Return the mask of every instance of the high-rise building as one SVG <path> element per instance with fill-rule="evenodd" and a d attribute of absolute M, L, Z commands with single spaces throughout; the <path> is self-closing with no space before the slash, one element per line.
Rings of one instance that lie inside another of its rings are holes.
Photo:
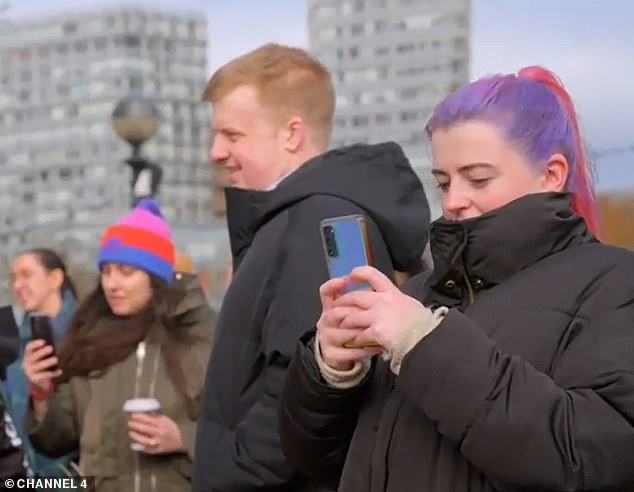
<path fill-rule="evenodd" d="M 439 213 L 436 193 L 429 169 L 429 159 L 424 127 L 435 104 L 448 93 L 469 79 L 470 0 L 308 0 L 308 18 L 310 49 L 332 72 L 337 94 L 336 120 L 332 142 L 333 147 L 360 142 L 376 142 L 393 140 L 401 144 L 419 174 L 433 202 L 434 216 Z"/>
<path fill-rule="evenodd" d="M 159 198 L 165 215 L 174 226 L 199 226 L 209 223 L 211 215 L 210 170 L 208 160 L 208 107 L 199 101 L 207 78 L 207 22 L 204 14 L 168 12 L 122 7 L 29 20 L 4 21 L 0 33 L 0 252 L 7 255 L 24 246 L 54 244 L 69 236 L 95 243 L 97 231 L 129 208 L 130 171 L 123 160 L 130 155 L 129 147 L 117 138 L 111 126 L 111 113 L 117 100 L 134 90 L 155 101 L 162 117 L 158 133 L 143 149 L 144 154 L 163 168 L 163 178 Z"/>

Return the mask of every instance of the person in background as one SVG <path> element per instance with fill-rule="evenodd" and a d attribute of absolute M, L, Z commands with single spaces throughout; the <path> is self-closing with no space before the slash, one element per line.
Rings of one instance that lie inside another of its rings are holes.
<path fill-rule="evenodd" d="M 96 477 L 96 492 L 181 492 L 190 490 L 195 431 L 206 366 L 211 348 L 213 312 L 202 296 L 174 285 L 174 248 L 170 231 L 157 203 L 150 199 L 144 199 L 118 223 L 106 229 L 101 240 L 97 262 L 100 272 L 99 283 L 77 308 L 61 348 L 57 353 L 42 340 L 31 341 L 26 346 L 23 367 L 30 384 L 31 400 L 25 426 L 34 447 L 55 457 L 80 446 L 80 467 L 82 474 Z M 158 400 L 159 411 L 140 410 L 124 413 L 124 403 L 138 398 Z"/>
<path fill-rule="evenodd" d="M 74 464 L 78 457 L 76 449 L 71 450 L 67 455 L 54 459 L 34 450 L 23 428 L 24 419 L 26 414 L 29 399 L 28 382 L 22 367 L 25 347 L 31 339 L 30 320 L 32 314 L 47 315 L 51 320 L 54 342 L 59 349 L 77 305 L 77 293 L 74 284 L 67 271 L 67 267 L 58 253 L 48 248 L 35 248 L 20 253 L 13 258 L 10 271 L 12 292 L 18 305 L 25 313 L 19 326 L 19 350 L 18 359 L 7 367 L 7 377 L 3 387 L 9 411 L 12 416 L 27 457 L 35 474 L 43 476 L 58 476 L 75 475 Z"/>
<path fill-rule="evenodd" d="M 599 222 L 591 172 L 572 99 L 554 73 L 540 67 L 527 67 L 516 74 L 491 76 L 460 87 L 436 107 L 426 129 L 431 142 L 432 170 L 442 194 L 442 218 L 433 223 L 431 237 L 434 268 L 432 275 L 414 276 L 400 292 L 382 273 L 368 266 L 356 270 L 348 277 L 330 280 L 321 287 L 322 312 L 316 331 L 304 337 L 290 366 L 280 409 L 281 443 L 289 462 L 316 480 L 338 488 L 340 492 L 374 491 L 381 492 L 633 491 L 634 483 L 634 252 L 600 243 Z M 349 282 L 368 282 L 372 290 L 344 293 Z M 349 349 L 342 347 L 348 339 L 365 348 Z"/>
<path fill-rule="evenodd" d="M 367 219 L 369 241 L 377 267 L 392 278 L 396 269 L 408 272 L 419 265 L 429 228 L 429 212 L 423 187 L 399 145 L 392 142 L 373 145 L 355 145 L 326 152 L 330 138 L 335 99 L 330 73 L 316 60 L 301 49 L 269 43 L 229 62 L 211 77 L 203 98 L 213 104 L 211 160 L 226 170 L 232 187 L 226 189 L 228 226 L 233 260 L 232 276 L 219 315 L 213 355 L 209 365 L 197 439 L 193 488 L 194 492 L 265 491 L 311 491 L 319 489 L 285 461 L 280 445 L 277 421 L 278 406 L 286 371 L 298 339 L 320 317 L 318 287 L 329 277 L 320 236 L 321 219 L 358 213 Z"/>

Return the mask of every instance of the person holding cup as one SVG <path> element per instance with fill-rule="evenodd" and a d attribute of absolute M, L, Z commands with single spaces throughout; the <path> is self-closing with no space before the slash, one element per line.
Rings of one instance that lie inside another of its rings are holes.
<path fill-rule="evenodd" d="M 198 284 L 190 286 L 174 281 L 174 246 L 169 229 L 156 202 L 147 198 L 118 223 L 108 228 L 101 239 L 98 262 L 100 277 L 96 288 L 79 306 L 59 351 L 38 338 L 26 345 L 23 367 L 30 384 L 31 403 L 25 427 L 35 447 L 52 456 L 61 455 L 79 445 L 81 473 L 96 477 L 97 492 L 158 491 L 165 492 L 189 490 L 198 407 L 211 346 L 214 312 L 206 302 Z"/>

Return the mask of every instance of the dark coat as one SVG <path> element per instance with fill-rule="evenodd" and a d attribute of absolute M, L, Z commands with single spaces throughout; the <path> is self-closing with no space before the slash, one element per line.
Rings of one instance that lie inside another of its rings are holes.
<path fill-rule="evenodd" d="M 405 357 L 397 378 L 381 360 L 360 386 L 346 391 L 331 389 L 321 380 L 312 351 L 313 336 L 306 336 L 290 368 L 280 411 L 282 444 L 290 462 L 304 472 L 346 492 L 589 491 L 634 491 L 634 253 L 598 243 L 588 232 L 582 219 L 571 213 L 567 194 L 539 194 L 527 196 L 482 217 L 460 222 L 436 221 L 431 232 L 436 271 L 427 280 L 412 279 L 405 290 L 429 307 L 449 306 L 448 316 Z"/>
<path fill-rule="evenodd" d="M 374 146 L 360 145 L 332 151 L 306 163 L 270 192 L 258 192 L 229 189 L 227 195 L 228 222 L 234 263 L 234 276 L 219 314 L 217 338 L 208 371 L 201 418 L 198 429 L 194 482 L 195 492 L 294 491 L 316 490 L 286 462 L 280 447 L 277 422 L 278 404 L 287 368 L 300 336 L 316 322 L 320 313 L 319 286 L 329 278 L 320 238 L 320 220 L 329 217 L 363 213 L 367 218 L 370 242 L 378 268 L 392 276 L 394 267 L 407 271 L 419 266 L 429 227 L 429 213 L 422 185 L 398 145 L 389 143 Z"/>

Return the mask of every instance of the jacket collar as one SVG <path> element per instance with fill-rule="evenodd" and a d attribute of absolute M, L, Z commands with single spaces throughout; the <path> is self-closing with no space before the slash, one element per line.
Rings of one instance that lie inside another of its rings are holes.
<path fill-rule="evenodd" d="M 523 269 L 548 256 L 573 246 L 596 241 L 587 228 L 583 219 L 571 211 L 569 193 L 540 193 L 525 196 L 514 201 L 505 206 L 473 219 L 458 221 L 438 220 L 432 225 L 431 246 L 434 263 L 433 288 L 451 298 L 464 298 L 465 287 L 476 291 L 499 284 Z"/>

